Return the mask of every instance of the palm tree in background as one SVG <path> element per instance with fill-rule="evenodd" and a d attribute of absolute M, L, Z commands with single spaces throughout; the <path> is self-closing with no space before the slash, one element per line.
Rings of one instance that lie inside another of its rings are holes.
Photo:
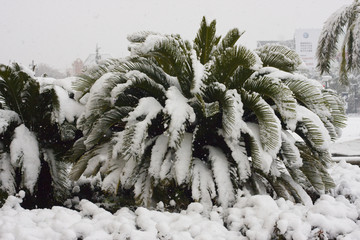
<path fill-rule="evenodd" d="M 360 3 L 356 0 L 352 4 L 342 7 L 330 16 L 324 25 L 319 40 L 318 48 L 317 50 L 318 66 L 317 66 L 321 73 L 329 73 L 331 66 L 331 62 L 336 59 L 338 52 L 338 43 L 341 36 L 345 34 L 340 51 L 341 52 L 340 57 L 339 81 L 345 85 L 349 85 L 348 76 L 348 71 L 358 71 L 360 68 L 360 18 L 359 11 Z"/>
<path fill-rule="evenodd" d="M 62 201 L 67 196 L 68 184 L 66 169 L 67 165 L 60 160 L 62 156 L 72 145 L 75 139 L 75 133 L 76 129 L 74 124 L 65 120 L 60 120 L 56 117 L 60 109 L 60 104 L 57 92 L 56 87 L 52 85 L 48 85 L 41 87 L 38 81 L 33 78 L 32 73 L 15 63 L 9 66 L 0 65 L 0 100 L 1 104 L 0 115 L 0 141 L 1 145 L 0 154 L 0 186 L 2 191 L 12 195 L 23 188 L 30 195 L 26 198 L 28 207 L 33 207 L 36 205 L 40 207 L 49 207 L 57 201 Z M 65 92 L 65 90 L 59 88 L 58 91 Z"/>
<path fill-rule="evenodd" d="M 68 157 L 74 164 L 70 177 L 75 180 L 83 175 L 89 177 L 100 173 L 103 179 L 102 186 L 104 190 L 116 192 L 120 189 L 133 189 L 135 198 L 140 205 L 151 206 L 159 200 L 168 203 L 172 198 L 179 205 L 184 199 L 199 201 L 209 206 L 216 203 L 226 207 L 232 205 L 239 190 L 253 194 L 270 194 L 275 197 L 282 197 L 297 202 L 307 203 L 311 201 L 309 194 L 326 192 L 335 185 L 326 170 L 331 159 L 327 146 L 330 141 L 338 137 L 339 129 L 344 126 L 345 116 L 341 101 L 332 91 L 324 90 L 316 82 L 294 73 L 302 61 L 295 52 L 283 46 L 269 45 L 252 51 L 236 43 L 243 33 L 233 28 L 222 38 L 216 35 L 216 21 L 209 23 L 203 18 L 197 35 L 192 43 L 176 35 L 162 35 L 150 32 L 142 32 L 129 36 L 131 57 L 109 60 L 81 77 L 74 87 L 83 94 L 78 99 L 86 101 L 85 111 L 77 123 L 84 136 L 75 143 Z M 301 140 L 295 142 L 294 135 Z M 168 189 L 172 194 L 169 200 Z"/>

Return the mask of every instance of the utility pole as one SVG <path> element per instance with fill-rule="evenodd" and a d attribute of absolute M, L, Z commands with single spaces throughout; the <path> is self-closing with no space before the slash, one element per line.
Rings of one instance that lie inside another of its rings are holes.
<path fill-rule="evenodd" d="M 96 50 L 95 61 L 97 65 L 101 59 L 101 57 L 99 53 L 100 47 L 99 48 L 97 43 L 96 46 Z"/>
<path fill-rule="evenodd" d="M 33 59 L 32 62 L 29 66 L 32 71 L 35 72 L 36 65 L 35 64 Z"/>
<path fill-rule="evenodd" d="M 357 113 L 357 90 L 358 84 L 354 84 L 354 103 L 355 113 Z"/>

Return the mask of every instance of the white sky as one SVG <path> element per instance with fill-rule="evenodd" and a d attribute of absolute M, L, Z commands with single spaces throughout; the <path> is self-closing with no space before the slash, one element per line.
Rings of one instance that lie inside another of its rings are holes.
<path fill-rule="evenodd" d="M 202 16 L 206 16 L 208 20 L 217 19 L 218 34 L 223 35 L 232 28 L 236 27 L 246 32 L 239 42 L 254 50 L 257 40 L 284 40 L 293 38 L 295 28 L 321 28 L 324 22 L 332 13 L 345 4 L 350 4 L 353 0 L 97 0 L 0 0 L 0 63 L 8 64 L 11 59 L 27 65 L 33 60 L 37 63 L 45 63 L 62 70 L 68 69 L 76 58 L 80 58 L 84 61 L 89 54 L 95 52 L 96 42 L 101 48 L 99 53 L 108 53 L 115 57 L 127 56 L 127 35 L 136 31 L 149 30 L 164 33 L 179 33 L 184 39 L 192 40 L 195 36 L 201 20 Z"/>

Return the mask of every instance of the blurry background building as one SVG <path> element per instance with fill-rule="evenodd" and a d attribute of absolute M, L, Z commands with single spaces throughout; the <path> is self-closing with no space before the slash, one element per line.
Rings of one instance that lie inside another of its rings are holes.
<path fill-rule="evenodd" d="M 295 44 L 295 50 L 300 56 L 304 62 L 306 66 L 310 69 L 315 69 L 317 64 L 316 56 L 317 44 L 318 46 L 318 41 L 321 31 L 321 29 L 296 29 L 295 32 L 294 40 Z"/>

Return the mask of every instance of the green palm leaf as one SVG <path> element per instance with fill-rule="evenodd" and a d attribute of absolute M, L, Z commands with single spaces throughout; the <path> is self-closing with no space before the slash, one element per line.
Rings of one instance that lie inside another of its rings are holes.
<path fill-rule="evenodd" d="M 5 108 L 11 109 L 19 114 L 22 121 L 24 120 L 24 115 L 21 108 L 22 102 L 21 94 L 24 89 L 26 83 L 29 79 L 29 76 L 21 71 L 19 65 L 15 64 L 14 63 L 13 67 L 2 65 L 0 65 L 0 99 Z"/>
<path fill-rule="evenodd" d="M 124 63 L 124 61 L 120 59 L 108 59 L 101 63 L 101 64 L 97 65 L 92 68 L 88 70 L 84 74 L 80 74 L 77 78 L 77 80 L 73 82 L 73 89 L 77 91 L 82 93 L 79 99 L 89 92 L 91 88 L 98 79 L 105 74 L 112 71 L 115 67 Z"/>
<path fill-rule="evenodd" d="M 191 53 L 187 50 L 186 43 L 184 41 L 170 37 L 168 37 L 155 45 L 153 50 L 143 55 L 143 56 L 152 57 L 156 60 L 157 64 L 159 64 L 166 74 L 177 77 L 180 87 L 184 95 L 188 97 L 192 96 L 191 92 L 192 82 L 194 75 L 191 64 Z"/>
<path fill-rule="evenodd" d="M 346 125 L 346 121 L 347 119 L 345 114 L 344 103 L 342 99 L 332 90 L 328 89 L 325 89 L 321 91 L 331 114 L 332 119 L 331 117 L 332 122 L 336 128 L 344 128 Z"/>
<path fill-rule="evenodd" d="M 53 153 L 55 152 L 50 149 L 44 149 L 44 157 L 50 168 L 50 172 L 52 179 L 52 184 L 54 188 L 54 191 L 55 199 L 61 202 L 61 201 L 65 201 L 67 196 L 69 196 L 69 192 L 70 184 L 68 177 L 68 172 L 69 164 L 65 162 L 61 161 L 61 155 L 59 154 Z"/>
<path fill-rule="evenodd" d="M 300 156 L 300 152 L 295 144 L 295 140 L 293 136 L 288 132 L 284 130 L 283 130 L 281 135 L 282 137 L 282 143 L 281 148 L 280 155 L 286 167 L 292 169 L 300 167 L 302 164 L 302 160 Z"/>
<path fill-rule="evenodd" d="M 323 164 L 321 164 L 320 159 L 310 151 L 309 150 L 304 144 L 297 144 L 298 147 L 300 151 L 301 156 L 303 160 L 303 166 L 300 168 L 312 185 L 319 193 L 323 193 L 334 187 L 335 185 L 331 177 L 325 168 Z"/>
<path fill-rule="evenodd" d="M 231 30 L 221 39 L 221 41 L 217 46 L 217 48 L 214 53 L 215 56 L 220 54 L 228 48 L 230 48 L 234 47 L 234 46 L 238 40 L 244 33 L 244 32 L 245 31 L 241 32 L 236 28 L 235 28 Z"/>
<path fill-rule="evenodd" d="M 302 61 L 298 54 L 293 50 L 285 46 L 279 45 L 266 45 L 256 49 L 256 52 L 259 56 L 262 62 L 264 67 L 270 66 L 287 72 L 291 72 L 295 71 L 302 62 Z"/>
<path fill-rule="evenodd" d="M 196 52 L 200 60 L 200 63 L 204 65 L 205 64 L 209 61 L 212 54 L 216 45 L 219 43 L 220 39 L 221 38 L 216 36 L 216 22 L 214 19 L 208 26 L 205 17 L 203 17 L 199 30 L 195 39 L 194 40 L 194 49 Z M 231 38 L 236 38 L 236 34 L 233 35 L 235 36 L 228 36 L 227 41 L 224 42 L 224 44 L 230 43 L 231 45 Z"/>
<path fill-rule="evenodd" d="M 352 25 L 352 24 L 358 16 L 358 13 L 357 9 L 360 5 L 359 1 L 354 1 L 353 3 L 346 7 L 340 9 L 331 15 L 325 23 L 322 31 L 320 36 L 317 50 L 318 66 L 317 66 L 321 73 L 329 72 L 331 64 L 331 60 L 336 58 L 337 51 L 337 47 L 339 36 L 343 33 L 343 29 L 347 24 Z M 346 77 L 339 79 L 341 83 L 348 84 Z M 341 75 L 346 76 L 345 68 L 342 68 Z M 352 34 L 348 34 L 348 38 L 350 38 Z M 350 52 L 350 57 L 353 54 Z M 351 51 L 352 47 L 349 48 Z M 345 58 L 342 59 L 345 61 Z"/>
<path fill-rule="evenodd" d="M 274 101 L 277 107 L 276 111 L 279 111 L 282 118 L 282 121 L 286 123 L 288 128 L 294 130 L 296 126 L 296 108 L 297 102 L 293 95 L 292 91 L 284 84 L 280 81 L 276 79 L 266 76 L 256 78 L 250 78 L 244 83 L 243 88 L 249 91 L 253 91 L 258 93 L 262 96 L 270 97 L 272 101 Z"/>
<path fill-rule="evenodd" d="M 111 135 L 110 131 L 109 131 L 112 126 L 121 124 L 124 129 L 125 124 L 123 119 L 134 109 L 130 107 L 116 107 L 106 112 L 98 119 L 94 125 L 93 129 L 91 131 L 88 135 L 84 143 L 87 149 L 90 149 L 95 145 L 102 139 L 108 137 Z"/>
<path fill-rule="evenodd" d="M 299 118 L 296 132 L 306 141 L 313 147 L 321 151 L 328 148 L 330 141 L 331 141 L 329 133 L 320 119 L 317 115 L 308 109 L 302 106 L 298 106 L 297 111 Z"/>
<path fill-rule="evenodd" d="M 78 180 L 84 172 L 88 166 L 90 160 L 94 158 L 96 158 L 97 161 L 101 161 L 100 160 L 99 158 L 107 146 L 106 144 L 104 145 L 98 145 L 91 149 L 85 152 L 77 161 L 72 167 L 72 168 L 69 174 L 69 178 L 74 181 Z"/>
<path fill-rule="evenodd" d="M 77 140 L 76 140 L 71 149 L 66 152 L 64 156 L 64 160 L 71 163 L 75 163 L 86 151 L 86 147 L 84 143 L 85 137 L 82 137 Z"/>
<path fill-rule="evenodd" d="M 207 83 L 216 82 L 223 83 L 227 85 L 232 82 L 232 78 L 237 69 L 242 67 L 243 68 L 252 69 L 258 62 L 258 58 L 254 52 L 242 46 L 235 46 L 237 47 L 227 48 L 220 56 L 216 57 L 209 70 L 210 73 L 207 79 Z"/>
<path fill-rule="evenodd" d="M 249 93 L 243 90 L 241 92 L 241 98 L 244 104 L 244 107 L 249 108 L 256 116 L 259 124 L 260 132 L 260 139 L 262 146 L 265 151 L 269 153 L 273 156 L 275 156 L 281 145 L 281 125 L 279 120 L 275 114 L 272 108 L 263 100 L 259 94 L 255 93 Z"/>
<path fill-rule="evenodd" d="M 148 59 L 147 59 L 135 57 L 130 60 L 132 61 L 127 61 L 121 64 L 114 67 L 114 71 L 119 71 L 120 73 L 124 73 L 132 71 L 138 71 L 144 74 L 153 81 L 167 89 L 171 84 L 170 76 L 169 76 L 159 67 L 154 64 Z"/>

